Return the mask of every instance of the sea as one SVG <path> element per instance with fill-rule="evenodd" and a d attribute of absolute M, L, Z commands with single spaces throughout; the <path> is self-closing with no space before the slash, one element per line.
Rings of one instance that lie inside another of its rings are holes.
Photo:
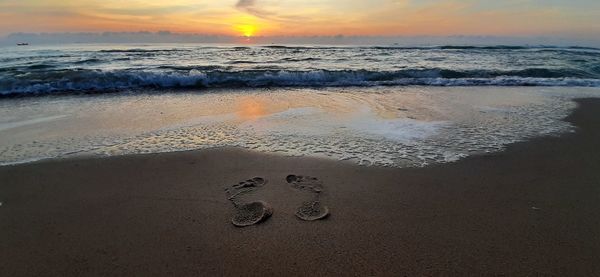
<path fill-rule="evenodd" d="M 286 46 L 278 45 L 256 46 L 156 45 L 71 45 L 73 46 L 41 47 L 30 46 L 4 48 L 0 56 L 0 95 L 23 95 L 74 92 L 100 92 L 121 90 L 189 88 L 194 89 L 217 88 L 298 87 L 387 86 L 401 85 L 450 86 L 579 86 L 600 87 L 600 49 L 583 47 L 517 46 L 440 46 L 418 47 L 374 46 Z"/>
<path fill-rule="evenodd" d="M 345 161 L 368 166 L 410 167 L 456 161 L 470 155 L 500 151 L 512 143 L 546 135 L 560 135 L 577 130 L 563 119 L 576 107 L 574 98 L 600 96 L 600 49 L 588 47 L 526 46 L 489 45 L 485 46 L 443 45 L 425 46 L 372 45 L 368 46 L 160 44 L 72 44 L 57 46 L 0 46 L 0 164 L 6 165 L 83 155 L 106 156 L 181 151 L 220 147 L 234 147 L 290 156 L 311 156 Z"/>

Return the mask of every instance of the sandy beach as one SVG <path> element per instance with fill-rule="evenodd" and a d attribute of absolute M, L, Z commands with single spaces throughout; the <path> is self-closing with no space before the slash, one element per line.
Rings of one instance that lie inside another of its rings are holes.
<path fill-rule="evenodd" d="M 600 276 L 600 154 L 600 99 L 577 100 L 580 106 L 567 119 L 577 127 L 577 132 L 557 137 L 544 137 L 510 145 L 506 151 L 423 168 L 387 168 L 358 166 L 350 163 L 312 158 L 293 158 L 229 148 L 172 153 L 50 160 L 0 168 L 0 275 L 9 276 L 219 276 L 322 276 L 366 276 Z M 262 177 L 268 182 L 245 198 L 267 201 L 273 208 L 273 216 L 261 224 L 243 228 L 234 227 L 230 222 L 235 210 L 227 198 L 224 188 L 253 177 Z M 296 207 L 311 196 L 287 184 L 288 174 L 317 177 L 323 184 L 322 201 L 332 212 L 326 219 L 309 222 L 295 218 Z"/>
<path fill-rule="evenodd" d="M 118 1 L 0 0 L 0 277 L 39 276 L 416 276 L 512 276 L 600 277 L 600 20 L 600 0 L 507 1 L 471 0 L 412 1 L 408 0 L 356 1 L 342 0 Z"/>

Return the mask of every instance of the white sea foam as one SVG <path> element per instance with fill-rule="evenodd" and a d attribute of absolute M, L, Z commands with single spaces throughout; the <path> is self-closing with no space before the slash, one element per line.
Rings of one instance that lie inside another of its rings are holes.
<path fill-rule="evenodd" d="M 345 89 L 297 89 L 222 91 L 206 94 L 186 94 L 78 96 L 38 98 L 10 99 L 0 102 L 0 114 L 5 120 L 5 126 L 20 126 L 17 132 L 0 132 L 0 163 L 7 164 L 78 154 L 107 155 L 166 152 L 225 146 L 241 147 L 266 152 L 295 156 L 316 156 L 351 161 L 365 165 L 396 166 L 420 166 L 440 162 L 451 162 L 472 154 L 499 151 L 511 143 L 542 135 L 550 135 L 573 131 L 572 125 L 562 120 L 576 105 L 570 98 L 583 96 L 600 97 L 600 89 L 573 89 L 520 87 L 516 88 L 479 88 L 374 87 Z M 70 117 L 51 117 L 19 121 L 18 118 L 30 118 L 31 114 L 51 114 L 60 111 Z"/>

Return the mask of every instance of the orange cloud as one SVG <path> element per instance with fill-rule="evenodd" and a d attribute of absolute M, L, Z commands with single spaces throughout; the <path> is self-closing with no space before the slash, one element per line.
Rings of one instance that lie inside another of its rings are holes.
<path fill-rule="evenodd" d="M 48 32 L 83 31 L 147 31 L 170 30 L 175 32 L 238 35 L 334 35 L 338 34 L 355 35 L 452 35 L 457 34 L 508 35 L 561 34 L 579 33 L 584 34 L 600 34 L 600 2 L 589 0 L 557 0 L 547 5 L 538 0 L 509 0 L 503 1 L 481 0 L 428 0 L 424 1 L 408 0 L 329 0 L 317 1 L 295 0 L 282 1 L 272 0 L 239 0 L 217 1 L 177 0 L 164 1 L 154 0 L 85 0 L 75 1 L 53 0 L 5 0 L 0 3 L 0 34 L 21 31 Z"/>

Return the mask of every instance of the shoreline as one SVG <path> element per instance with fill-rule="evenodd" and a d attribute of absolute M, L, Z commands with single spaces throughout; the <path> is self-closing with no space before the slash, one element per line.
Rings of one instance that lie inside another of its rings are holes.
<path fill-rule="evenodd" d="M 0 167 L 0 236 L 2 243 L 0 271 L 9 275 L 280 275 L 426 275 L 592 276 L 600 273 L 596 257 L 600 255 L 600 201 L 600 160 L 597 143 L 600 139 L 600 99 L 578 99 L 579 106 L 566 119 L 578 128 L 575 133 L 541 137 L 508 145 L 504 151 L 467 157 L 455 162 L 416 168 L 365 167 L 342 161 L 305 157 L 288 157 L 229 148 L 106 157 L 54 159 Z M 269 183 L 247 197 L 269 202 L 274 208 L 274 215 L 262 224 L 237 229 L 229 222 L 234 210 L 223 190 L 227 186 L 256 176 L 266 178 Z M 331 216 L 324 220 L 309 222 L 300 221 L 294 215 L 295 208 L 307 197 L 286 184 L 285 178 L 289 173 L 318 177 L 324 184 L 323 202 L 331 209 Z"/>
<path fill-rule="evenodd" d="M 55 92 L 31 93 L 27 94 L 21 93 L 8 93 L 4 94 L 0 93 L 0 100 L 23 100 L 41 98 L 46 98 L 51 99 L 71 97 L 88 97 L 111 96 L 149 96 L 160 95 L 165 93 L 180 94 L 193 94 L 202 93 L 209 94 L 220 93 L 234 89 L 251 90 L 258 90 L 273 89 L 270 87 L 258 87 L 200 87 L 196 88 L 184 87 L 155 88 L 151 87 L 129 88 L 106 90 L 67 90 L 60 92 Z M 410 88 L 427 88 L 431 87 L 442 88 L 470 88 L 474 87 L 481 88 L 492 88 L 496 87 L 507 88 L 533 88 L 531 87 L 556 89 L 556 88 L 579 89 L 598 89 L 598 86 L 584 85 L 561 86 L 553 85 L 518 85 L 500 86 L 493 84 L 478 85 L 472 84 L 447 86 L 430 84 L 411 84 L 407 85 L 389 84 L 379 84 L 370 86 L 360 85 L 348 85 L 343 87 L 348 89 L 357 88 L 387 88 L 391 87 Z M 326 91 L 333 88 L 338 88 L 341 86 L 311 86 L 290 85 L 286 86 L 278 86 L 277 89 L 304 89 L 321 90 Z"/>
<path fill-rule="evenodd" d="M 311 90 L 297 90 L 281 93 L 265 93 L 261 90 L 245 93 L 188 95 L 124 96 L 92 98 L 68 97 L 61 100 L 40 99 L 29 101 L 5 102 L 2 109 L 7 117 L 22 118 L 2 124 L 2 164 L 7 165 L 27 161 L 89 154 L 107 156 L 197 150 L 218 146 L 240 147 L 266 153 L 276 153 L 288 156 L 321 156 L 339 160 L 351 160 L 359 164 L 404 167 L 454 160 L 470 154 L 501 150 L 505 145 L 544 134 L 558 134 L 570 130 L 570 125 L 562 120 L 577 106 L 571 99 L 577 96 L 596 97 L 598 90 L 543 89 L 533 88 L 481 88 L 471 87 L 466 89 L 449 88 L 445 89 L 433 88 L 422 91 L 417 88 L 379 91 L 374 89 L 349 93 L 316 93 Z M 130 111 L 124 107 L 137 107 Z"/>

